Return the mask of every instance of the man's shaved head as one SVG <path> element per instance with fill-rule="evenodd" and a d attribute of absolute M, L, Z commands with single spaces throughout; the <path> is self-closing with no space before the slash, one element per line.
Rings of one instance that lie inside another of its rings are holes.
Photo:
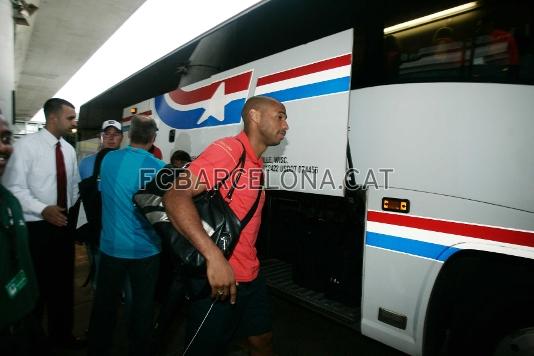
<path fill-rule="evenodd" d="M 253 96 L 247 100 L 243 108 L 241 115 L 245 126 L 245 131 L 249 124 L 250 114 L 251 110 L 261 111 L 261 110 L 265 109 L 266 105 L 272 103 L 278 103 L 278 101 L 270 97 L 264 96 Z"/>
<path fill-rule="evenodd" d="M 287 116 L 285 106 L 276 99 L 265 96 L 254 96 L 247 100 L 242 111 L 242 116 L 244 124 L 244 130 L 252 144 L 257 149 L 257 153 L 261 155 L 265 151 L 266 147 L 277 145 L 283 140 L 289 127 L 287 123 Z"/>

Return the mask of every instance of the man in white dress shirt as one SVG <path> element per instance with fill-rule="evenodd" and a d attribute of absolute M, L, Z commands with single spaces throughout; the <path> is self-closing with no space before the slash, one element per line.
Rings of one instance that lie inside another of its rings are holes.
<path fill-rule="evenodd" d="M 52 347 L 79 348 L 84 344 L 72 335 L 73 319 L 73 289 L 74 239 L 67 227 L 67 211 L 75 203 L 78 196 L 78 188 L 79 176 L 74 148 L 62 138 L 76 127 L 76 113 L 73 105 L 64 99 L 51 98 L 43 106 L 46 119 L 46 127 L 37 133 L 25 136 L 14 143 L 15 150 L 7 166 L 2 183 L 20 200 L 29 232 L 29 245 L 38 281 L 40 296 L 35 312 L 38 319 L 42 321 L 44 309 L 47 308 L 48 324 L 48 338 Z"/>

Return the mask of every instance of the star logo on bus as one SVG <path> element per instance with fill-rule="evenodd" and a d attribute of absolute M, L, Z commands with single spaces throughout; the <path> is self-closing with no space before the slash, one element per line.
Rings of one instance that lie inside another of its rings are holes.
<path fill-rule="evenodd" d="M 167 125 L 173 128 L 183 130 L 232 125 L 237 125 L 241 123 L 241 112 L 247 97 L 253 71 L 250 70 L 227 76 L 217 80 L 206 81 L 201 85 L 193 85 L 180 88 L 154 98 L 154 107 L 159 118 Z"/>
<path fill-rule="evenodd" d="M 227 102 L 225 94 L 225 82 L 220 82 L 217 88 L 209 102 L 204 112 L 197 122 L 198 125 L 203 123 L 205 121 L 210 117 L 214 118 L 220 122 L 224 121 L 225 109 Z"/>

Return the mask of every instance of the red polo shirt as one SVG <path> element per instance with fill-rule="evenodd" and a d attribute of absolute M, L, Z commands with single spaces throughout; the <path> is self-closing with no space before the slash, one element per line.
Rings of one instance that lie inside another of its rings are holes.
<path fill-rule="evenodd" d="M 238 182 L 238 188 L 234 191 L 232 199 L 229 204 L 231 208 L 239 219 L 243 219 L 255 202 L 260 184 L 260 172 L 263 168 L 263 160 L 255 154 L 245 133 L 241 132 L 238 136 L 224 138 L 214 142 L 205 149 L 201 155 L 190 164 L 189 170 L 211 189 L 225 176 L 222 172 L 231 172 L 236 166 L 245 146 L 246 158 L 243 172 Z M 261 213 L 265 198 L 264 194 L 262 194 L 257 210 L 248 224 L 241 233 L 239 240 L 229 260 L 234 272 L 235 277 L 237 282 L 248 282 L 253 280 L 257 277 L 259 269 L 259 262 L 255 245 L 261 222 Z M 220 191 L 224 197 L 229 190 L 223 186 Z"/>

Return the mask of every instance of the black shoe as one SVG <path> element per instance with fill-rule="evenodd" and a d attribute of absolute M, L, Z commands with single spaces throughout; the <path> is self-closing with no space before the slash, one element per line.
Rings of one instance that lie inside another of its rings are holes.
<path fill-rule="evenodd" d="M 79 350 L 83 349 L 87 347 L 87 339 L 73 336 L 66 337 L 68 338 L 58 340 L 53 343 L 56 348 L 75 350 Z"/>

